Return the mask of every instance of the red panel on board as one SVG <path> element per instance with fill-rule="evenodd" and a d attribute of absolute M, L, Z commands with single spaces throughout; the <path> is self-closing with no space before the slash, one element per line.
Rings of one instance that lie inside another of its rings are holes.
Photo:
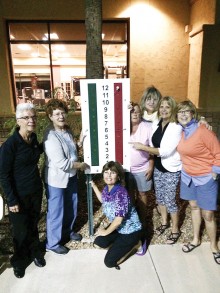
<path fill-rule="evenodd" d="M 116 161 L 117 161 L 123 165 L 123 121 L 122 102 L 122 83 L 114 83 L 114 103 L 115 123 L 115 157 Z"/>

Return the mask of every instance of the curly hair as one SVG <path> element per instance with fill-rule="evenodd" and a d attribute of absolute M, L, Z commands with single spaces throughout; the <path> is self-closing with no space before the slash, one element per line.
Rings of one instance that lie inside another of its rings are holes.
<path fill-rule="evenodd" d="M 54 110 L 58 109 L 63 110 L 66 112 L 64 113 L 68 113 L 68 107 L 66 102 L 60 99 L 53 98 L 47 102 L 45 109 L 46 113 L 48 117 L 52 115 Z"/>

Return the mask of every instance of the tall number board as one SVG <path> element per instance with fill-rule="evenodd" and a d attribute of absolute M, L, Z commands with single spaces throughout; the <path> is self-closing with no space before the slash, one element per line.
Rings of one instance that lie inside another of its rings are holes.
<path fill-rule="evenodd" d="M 130 79 L 96 79 L 88 80 L 80 80 L 82 119 L 83 134 L 85 135 L 84 146 L 84 161 L 91 166 L 89 173 L 93 174 L 97 173 L 101 173 L 103 165 L 107 162 L 112 160 L 120 162 L 127 171 L 130 169 L 129 145 L 128 144 L 130 136 L 130 112 L 128 108 L 130 97 Z"/>

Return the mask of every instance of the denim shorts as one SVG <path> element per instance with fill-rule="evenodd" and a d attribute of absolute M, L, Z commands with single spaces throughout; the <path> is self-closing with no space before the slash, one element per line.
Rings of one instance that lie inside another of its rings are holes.
<path fill-rule="evenodd" d="M 180 195 L 181 199 L 188 200 L 192 200 L 196 201 L 198 206 L 202 209 L 207 210 L 216 210 L 217 208 L 218 185 L 218 182 L 212 178 L 205 184 L 199 186 L 195 186 L 193 182 L 191 181 L 189 186 L 187 186 L 181 179 L 180 190 Z"/>
<path fill-rule="evenodd" d="M 146 192 L 151 190 L 152 188 L 152 180 L 146 180 L 146 175 L 145 177 L 146 172 L 144 171 L 145 172 L 133 173 L 132 174 L 135 180 L 137 187 L 138 191 L 141 192 Z"/>

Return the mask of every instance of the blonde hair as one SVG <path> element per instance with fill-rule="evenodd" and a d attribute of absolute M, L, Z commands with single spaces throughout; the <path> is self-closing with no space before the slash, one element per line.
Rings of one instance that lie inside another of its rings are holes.
<path fill-rule="evenodd" d="M 170 122 L 176 122 L 176 108 L 177 104 L 174 98 L 170 96 L 166 96 L 164 97 L 159 101 L 158 105 L 158 109 L 157 113 L 159 118 L 160 116 L 159 110 L 161 105 L 163 101 L 167 101 L 168 104 L 171 108 L 171 113 Z"/>
<path fill-rule="evenodd" d="M 161 100 L 162 96 L 159 90 L 153 86 L 146 88 L 144 92 L 143 93 L 140 103 L 140 106 L 142 114 L 143 116 L 143 114 L 146 109 L 146 108 L 145 104 L 147 99 L 158 99 L 158 103 Z"/>

